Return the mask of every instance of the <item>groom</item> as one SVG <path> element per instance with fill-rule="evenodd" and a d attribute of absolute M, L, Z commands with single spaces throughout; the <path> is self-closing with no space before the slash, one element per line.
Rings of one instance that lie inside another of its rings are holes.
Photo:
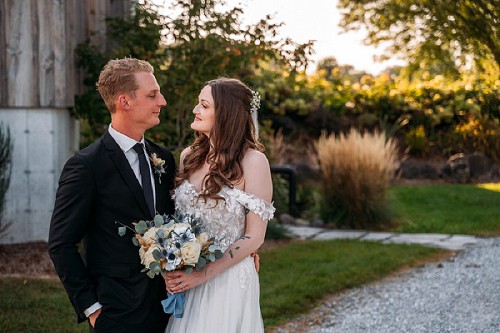
<path fill-rule="evenodd" d="M 133 245 L 131 232 L 124 237 L 119 236 L 116 221 L 131 226 L 133 221 L 153 219 L 154 212 L 172 214 L 174 207 L 169 191 L 173 189 L 175 162 L 171 153 L 165 148 L 144 139 L 144 131 L 159 124 L 160 109 L 167 104 L 153 73 L 153 68 L 148 62 L 131 58 L 110 60 L 101 72 L 97 86 L 100 93 L 111 113 L 111 124 L 108 130 L 99 140 L 74 155 L 65 165 L 60 178 L 49 234 L 49 253 L 80 322 L 88 320 L 91 332 L 136 333 L 164 332 L 168 318 L 163 312 L 160 301 L 167 296 L 162 276 L 151 279 L 143 272 L 137 247 Z M 152 153 L 165 161 L 163 173 L 149 162 Z M 81 241 L 83 246 L 80 253 L 78 245 Z"/>

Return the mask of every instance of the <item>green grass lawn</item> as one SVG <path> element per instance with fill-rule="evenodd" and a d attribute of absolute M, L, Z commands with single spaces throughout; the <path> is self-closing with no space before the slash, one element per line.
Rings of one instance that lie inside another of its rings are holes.
<path fill-rule="evenodd" d="M 480 185 L 452 185 L 398 186 L 390 189 L 389 194 L 394 200 L 395 209 L 401 224 L 395 231 L 413 233 L 429 233 L 462 234 L 485 236 L 500 236 L 500 182 Z"/>
<path fill-rule="evenodd" d="M 289 245 L 267 250 L 261 253 L 261 306 L 266 327 L 288 320 L 313 308 L 326 295 L 376 280 L 399 269 L 444 252 L 445 251 L 417 246 L 399 245 L 384 245 L 379 243 L 337 240 L 317 242 L 295 242 Z M 64 290 L 58 280 L 1 278 L 0 283 L 0 332 L 88 332 L 88 326 L 84 324 L 77 325 L 75 315 Z"/>
<path fill-rule="evenodd" d="M 5 333 L 9 332 L 38 333 L 43 332 L 66 333 L 89 332 L 88 325 L 84 324 L 76 325 L 76 316 L 71 306 L 68 298 L 58 279 L 22 279 L 2 278 L 0 281 L 0 332 Z"/>
<path fill-rule="evenodd" d="M 295 242 L 287 246 L 268 250 L 261 253 L 261 270 L 260 274 L 261 292 L 261 307 L 266 328 L 289 320 L 312 309 L 316 305 L 327 295 L 375 281 L 399 269 L 417 264 L 419 262 L 440 256 L 449 252 L 432 248 L 412 245 L 386 245 L 374 242 L 365 242 L 349 240 L 334 240 L 332 241 L 319 241 Z"/>
<path fill-rule="evenodd" d="M 327 295 L 378 280 L 394 271 L 445 255 L 446 251 L 414 245 L 385 244 L 347 240 L 315 242 L 295 242 L 261 252 L 261 306 L 265 324 L 268 328 L 291 319 L 310 310 Z M 395 231 L 482 235 L 500 235 L 500 184 L 483 185 L 450 185 L 400 186 L 391 188 L 389 194 L 395 198 L 395 209 L 403 224 Z M 89 332 L 86 324 L 77 325 L 75 315 L 67 297 L 58 280 L 0 278 L 0 332 Z"/>

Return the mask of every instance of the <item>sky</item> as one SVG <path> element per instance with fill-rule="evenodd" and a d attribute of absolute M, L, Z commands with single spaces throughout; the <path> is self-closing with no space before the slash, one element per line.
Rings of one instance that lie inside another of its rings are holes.
<path fill-rule="evenodd" d="M 363 70 L 374 75 L 378 74 L 387 67 L 399 64 L 405 64 L 401 60 L 393 59 L 380 63 L 373 59 L 373 55 L 381 55 L 383 47 L 377 49 L 372 46 L 365 46 L 362 42 L 367 33 L 363 31 L 341 33 L 341 29 L 338 25 L 340 18 L 340 12 L 337 8 L 337 0 L 226 0 L 227 5 L 233 7 L 240 4 L 243 8 L 243 24 L 254 24 L 268 14 L 272 14 L 275 22 L 281 22 L 285 24 L 279 29 L 281 37 L 289 37 L 296 42 L 304 43 L 310 40 L 315 40 L 314 47 L 315 54 L 310 58 L 313 62 L 307 72 L 312 72 L 316 67 L 317 61 L 329 56 L 335 57 L 340 65 L 351 64 L 358 70 Z M 154 2 L 168 8 L 174 0 L 154 0 Z"/>

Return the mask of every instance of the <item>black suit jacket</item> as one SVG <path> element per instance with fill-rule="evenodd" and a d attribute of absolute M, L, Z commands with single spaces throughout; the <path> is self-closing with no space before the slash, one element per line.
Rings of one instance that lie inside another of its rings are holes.
<path fill-rule="evenodd" d="M 102 314 L 109 318 L 122 324 L 140 325 L 147 321 L 151 325 L 155 325 L 150 321 L 164 321 L 168 318 L 162 311 L 160 301 L 166 297 L 165 285 L 161 276 L 151 279 L 142 271 L 138 249 L 132 242 L 133 233 L 129 230 L 124 237 L 119 236 L 116 220 L 133 228 L 132 222 L 144 219 L 152 219 L 141 187 L 121 149 L 107 131 L 101 138 L 69 159 L 63 169 L 60 179 L 49 234 L 49 253 L 78 317 L 79 323 L 87 319 L 83 311 L 98 301 L 103 305 Z M 166 173 L 161 175 L 161 183 L 155 173 L 156 212 L 170 214 L 174 212 L 174 205 L 170 195 L 173 186 L 175 171 L 175 162 L 171 153 L 165 148 L 146 140 L 146 148 L 149 154 L 154 153 L 166 161 L 165 166 Z M 83 253 L 78 252 L 78 244 L 83 241 Z"/>

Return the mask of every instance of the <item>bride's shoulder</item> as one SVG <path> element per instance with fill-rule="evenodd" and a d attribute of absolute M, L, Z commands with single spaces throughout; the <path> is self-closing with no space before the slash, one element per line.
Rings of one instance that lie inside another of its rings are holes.
<path fill-rule="evenodd" d="M 270 166 L 267 157 L 262 152 L 253 149 L 249 149 L 245 154 L 242 161 L 242 165 L 243 171 L 245 175 L 251 174 L 269 170 Z"/>
<path fill-rule="evenodd" d="M 248 149 L 245 154 L 242 161 L 243 166 L 257 166 L 261 165 L 264 166 L 269 165 L 269 163 L 265 154 L 257 150 L 253 149 Z"/>
<path fill-rule="evenodd" d="M 179 159 L 180 165 L 182 167 L 184 163 L 184 161 L 186 157 L 192 150 L 191 146 L 188 146 L 181 151 Z"/>

